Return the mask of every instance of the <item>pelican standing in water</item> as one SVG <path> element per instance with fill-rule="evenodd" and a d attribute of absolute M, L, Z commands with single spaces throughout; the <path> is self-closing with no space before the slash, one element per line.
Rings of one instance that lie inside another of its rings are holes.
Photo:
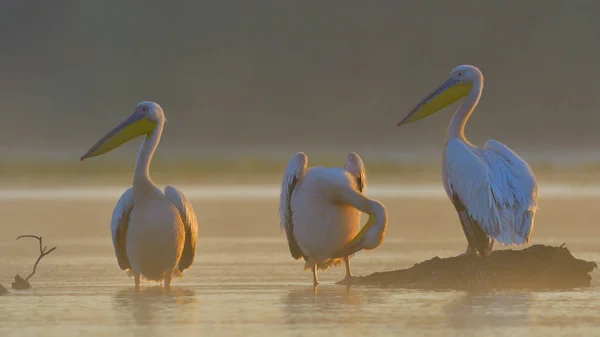
<path fill-rule="evenodd" d="M 453 70 L 449 79 L 423 99 L 398 126 L 410 123 L 427 117 L 466 96 L 464 100 L 455 113 L 449 125 L 445 149 L 443 155 L 443 181 L 446 192 L 457 212 L 468 242 L 466 254 L 478 254 L 483 257 L 491 253 L 494 241 L 507 245 L 520 245 L 528 243 L 533 229 L 538 200 L 538 189 L 535 177 L 529 165 L 509 148 L 499 142 L 491 139 L 486 142 L 483 148 L 478 148 L 467 140 L 464 132 L 466 124 L 481 96 L 484 82 L 482 74 L 478 68 L 470 65 L 460 65 Z"/>
<path fill-rule="evenodd" d="M 139 287 L 142 276 L 151 281 L 164 282 L 165 287 L 169 287 L 173 276 L 180 276 L 181 272 L 192 265 L 195 256 L 198 227 L 195 213 L 191 204 L 181 192 L 172 186 L 167 186 L 163 191 L 156 186 L 149 175 L 150 162 L 160 140 L 166 120 L 161 107 L 153 102 L 142 102 L 137 105 L 135 112 L 96 143 L 81 159 L 82 160 L 100 155 L 110 151 L 130 140 L 143 135 L 144 139 L 138 155 L 133 178 L 133 187 L 126 190 L 120 198 L 113 212 L 111 223 L 112 238 L 116 256 L 121 269 L 129 271 L 135 277 L 135 286 Z"/>
<path fill-rule="evenodd" d="M 346 279 L 351 277 L 349 257 L 362 249 L 373 249 L 379 246 L 383 241 L 387 226 L 387 213 L 385 207 L 379 202 L 362 195 L 367 184 L 365 168 L 360 157 L 353 152 L 348 155 L 344 168 L 330 168 L 319 166 L 307 168 L 308 158 L 303 152 L 294 155 L 285 170 L 281 190 L 279 211 L 281 227 L 286 233 L 290 252 L 294 259 L 305 258 L 305 270 L 310 269 L 313 274 L 313 285 L 318 285 L 317 269 L 326 270 L 331 266 L 339 266 L 343 258 L 346 268 Z M 369 219 L 359 232 L 361 211 L 369 215 Z"/>

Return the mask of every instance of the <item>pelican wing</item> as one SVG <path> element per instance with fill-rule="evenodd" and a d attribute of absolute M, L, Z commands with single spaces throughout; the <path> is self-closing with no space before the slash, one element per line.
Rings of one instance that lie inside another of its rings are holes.
<path fill-rule="evenodd" d="M 495 211 L 493 196 L 491 192 L 489 166 L 474 152 L 478 150 L 468 146 L 463 142 L 457 139 L 451 139 L 448 143 L 446 151 L 446 166 L 447 183 L 453 203 L 459 216 L 463 230 L 471 247 L 475 248 L 482 254 L 487 251 L 489 242 L 488 235 L 494 237 L 499 233 L 497 226 L 498 222 L 494 215 Z"/>
<path fill-rule="evenodd" d="M 534 181 L 532 174 L 525 174 L 524 167 L 528 168 L 527 164 L 515 155 L 507 156 L 506 151 L 499 152 L 495 141 L 488 142 L 483 150 L 471 147 L 457 139 L 453 139 L 448 142 L 446 156 L 446 168 L 447 182 L 453 203 L 457 211 L 466 236 L 471 246 L 481 252 L 487 250 L 488 235 L 503 244 L 522 244 L 529 241 L 529 236 L 533 223 L 533 217 L 537 208 L 535 203 L 537 188 Z"/>
<path fill-rule="evenodd" d="M 281 189 L 279 209 L 280 223 L 281 229 L 285 230 L 291 255 L 294 259 L 298 259 L 304 256 L 294 236 L 294 227 L 292 215 L 291 203 L 292 195 L 297 184 L 304 176 L 307 169 L 308 158 L 304 153 L 300 152 L 292 157 L 285 170 Z"/>
<path fill-rule="evenodd" d="M 517 244 L 528 243 L 530 239 L 530 235 L 533 229 L 535 214 L 538 208 L 538 204 L 539 195 L 537 183 L 533 172 L 528 164 L 510 149 L 501 143 L 491 139 L 485 143 L 484 148 L 487 150 L 491 157 L 495 157 L 498 163 L 498 170 L 492 170 L 494 180 L 498 182 L 497 187 L 500 189 L 499 194 L 505 197 L 498 201 L 505 206 L 501 208 L 501 224 L 510 226 L 502 231 L 503 237 L 495 239 L 507 245 L 511 240 Z M 492 152 L 496 156 L 491 156 Z M 515 238 L 510 238 L 514 234 Z"/>
<path fill-rule="evenodd" d="M 121 269 L 125 270 L 130 268 L 130 263 L 127 256 L 126 239 L 130 214 L 133 208 L 133 188 L 129 188 L 123 193 L 114 209 L 111 221 L 111 229 L 113 244 L 118 263 Z"/>
<path fill-rule="evenodd" d="M 360 156 L 352 151 L 348 156 L 344 165 L 344 169 L 350 173 L 356 179 L 357 187 L 360 192 L 364 192 L 367 185 L 366 172 L 364 164 Z"/>
<path fill-rule="evenodd" d="M 185 228 L 185 242 L 181 258 L 179 262 L 179 270 L 182 271 L 190 267 L 194 261 L 196 250 L 198 231 L 198 224 L 195 212 L 191 204 L 187 199 L 182 192 L 171 186 L 166 186 L 164 191 L 165 195 L 170 202 L 178 208 Z"/>

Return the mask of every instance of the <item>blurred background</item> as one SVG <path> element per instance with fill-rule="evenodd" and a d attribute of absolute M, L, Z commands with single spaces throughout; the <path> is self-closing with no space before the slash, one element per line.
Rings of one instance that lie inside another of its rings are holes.
<path fill-rule="evenodd" d="M 342 1 L 255 1 L 171 2 L 154 0 L 136 1 L 3 1 L 0 10 L 0 98 L 4 117 L 0 127 L 0 180 L 5 188 L 64 188 L 75 185 L 106 187 L 111 191 L 89 190 L 89 207 L 98 213 L 97 225 L 79 229 L 82 235 L 108 235 L 105 227 L 119 194 L 130 185 L 140 138 L 108 154 L 80 163 L 78 158 L 109 130 L 132 113 L 139 100 L 154 100 L 163 106 L 168 122 L 150 171 L 157 185 L 173 184 L 198 201 L 202 232 L 277 235 L 277 190 L 286 163 L 296 151 L 306 151 L 310 164 L 342 166 L 348 151 L 356 151 L 365 159 L 374 198 L 385 198 L 395 223 L 448 222 L 448 232 L 463 240 L 451 205 L 445 198 L 440 181 L 441 157 L 447 125 L 456 105 L 425 120 L 396 129 L 396 125 L 420 99 L 444 81 L 455 66 L 466 63 L 479 66 L 485 76 L 485 90 L 466 132 L 469 138 L 480 146 L 491 137 L 511 147 L 532 165 L 542 189 L 541 217 L 573 219 L 568 211 L 548 211 L 549 204 L 564 202 L 556 198 L 598 194 L 561 189 L 545 194 L 556 183 L 583 185 L 600 181 L 600 133 L 596 132 L 600 117 L 598 113 L 600 80 L 598 36 L 600 3 L 592 1 L 565 2 L 561 1 L 457 1 L 449 2 L 369 1 L 350 5 Z M 195 189 L 225 184 L 251 184 L 259 201 L 246 200 L 252 211 L 238 213 L 239 221 L 220 216 L 232 206 L 218 196 L 247 192 Z M 38 190 L 24 196 L 38 200 L 51 211 L 71 199 L 84 195 L 66 191 L 60 202 L 54 190 L 47 201 Z M 49 222 L 48 230 L 62 226 L 72 232 L 72 226 L 41 212 L 39 222 Z M 268 217 L 259 228 L 239 226 L 249 214 Z M 421 184 L 414 190 L 384 194 L 377 186 L 395 188 L 396 184 Z M 594 213 L 582 208 L 577 215 L 586 215 L 582 227 L 595 221 Z M 573 200 L 579 207 L 594 207 L 597 199 Z M 421 233 L 424 237 L 439 236 L 426 225 Z M 8 189 L 0 198 L 14 200 L 16 192 Z M 23 211 L 9 202 L 7 211 Z M 406 227 L 390 227 L 390 236 Z M 38 221 L 31 220 L 31 229 L 37 231 Z M 407 200 L 417 205 L 407 210 Z M 444 212 L 427 213 L 433 207 Z"/>
<path fill-rule="evenodd" d="M 305 151 L 311 165 L 342 166 L 349 151 L 359 152 L 368 170 L 367 196 L 380 200 L 388 209 L 389 223 L 384 243 L 377 249 L 358 253 L 352 260 L 354 275 L 406 268 L 435 256 L 452 257 L 465 251 L 466 241 L 456 213 L 441 185 L 441 159 L 447 127 L 456 105 L 422 121 L 396 129 L 396 124 L 428 93 L 445 81 L 453 68 L 463 63 L 479 66 L 485 77 L 483 96 L 466 130 L 470 140 L 481 147 L 489 137 L 508 145 L 532 165 L 540 188 L 540 201 L 531 244 L 560 245 L 564 243 L 577 258 L 600 261 L 600 228 L 597 215 L 600 198 L 600 91 L 600 1 L 589 0 L 315 1 L 14 0 L 0 2 L 0 283 L 8 287 L 16 273 L 26 276 L 38 254 L 37 241 L 14 239 L 21 234 L 43 235 L 44 244 L 58 249 L 42 261 L 31 292 L 12 292 L 0 308 L 0 336 L 44 335 L 69 336 L 82 331 L 100 336 L 197 336 L 199 332 L 233 329 L 244 335 L 264 335 L 266 325 L 277 337 L 332 328 L 345 336 L 370 335 L 395 329 L 410 337 L 432 332 L 473 327 L 471 335 L 509 334 L 515 336 L 598 331 L 598 270 L 594 271 L 594 287 L 575 291 L 478 297 L 459 293 L 405 291 L 375 288 L 354 288 L 348 293 L 333 284 L 344 276 L 344 267 L 319 274 L 323 287 L 318 299 L 311 286 L 310 272 L 302 272 L 303 261 L 294 261 L 279 227 L 278 198 L 283 170 L 294 152 Z M 130 185 L 140 138 L 108 154 L 79 163 L 79 158 L 108 131 L 130 115 L 141 100 L 154 100 L 163 106 L 168 122 L 151 167 L 152 179 L 160 186 L 171 184 L 182 190 L 194 205 L 199 223 L 198 251 L 194 264 L 177 283 L 194 291 L 186 300 L 157 300 L 157 296 L 138 297 L 116 291 L 133 285 L 115 261 L 109 225 L 117 199 Z"/>
<path fill-rule="evenodd" d="M 132 171 L 138 140 L 111 154 L 80 166 L 78 158 L 107 131 L 131 113 L 140 100 L 153 100 L 162 105 L 169 121 L 153 164 L 153 172 L 211 172 L 281 172 L 288 159 L 297 151 L 306 151 L 313 163 L 342 164 L 347 151 L 357 151 L 375 172 L 402 172 L 407 166 L 422 173 L 425 163 L 438 178 L 440 156 L 446 129 L 455 105 L 427 120 L 397 129 L 396 124 L 426 94 L 445 80 L 453 67 L 465 63 L 479 66 L 486 78 L 483 98 L 468 126 L 468 137 L 481 146 L 488 138 L 498 139 L 515 150 L 540 170 L 564 167 L 594 169 L 600 156 L 597 133 L 600 78 L 598 38 L 600 23 L 596 18 L 600 3 L 593 1 L 455 1 L 451 2 L 373 1 L 348 4 L 343 1 L 253 1 L 173 2 L 154 0 L 104 1 L 3 1 L 0 12 L 0 99 L 4 118 L 0 126 L 2 166 L 4 173 L 89 173 L 93 171 Z"/>

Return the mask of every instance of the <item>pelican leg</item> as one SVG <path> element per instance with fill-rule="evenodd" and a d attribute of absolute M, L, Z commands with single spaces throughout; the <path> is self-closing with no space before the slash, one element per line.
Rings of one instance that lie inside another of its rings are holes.
<path fill-rule="evenodd" d="M 349 256 L 345 256 L 344 259 L 346 270 L 345 280 L 346 279 L 348 279 L 352 278 L 352 274 L 351 272 L 350 265 Z"/>
<path fill-rule="evenodd" d="M 486 256 L 487 256 L 491 255 L 495 241 L 494 239 L 490 238 L 489 243 L 489 247 L 487 251 Z"/>
<path fill-rule="evenodd" d="M 317 265 L 316 263 L 312 266 L 313 280 L 313 286 L 315 286 L 315 287 L 319 284 L 317 274 Z"/>
<path fill-rule="evenodd" d="M 140 287 L 141 281 L 141 274 L 139 273 L 135 273 L 134 276 L 135 287 L 138 288 Z"/>
<path fill-rule="evenodd" d="M 172 271 L 167 271 L 165 275 L 164 282 L 164 287 L 166 288 L 170 288 L 171 281 L 172 277 Z"/>

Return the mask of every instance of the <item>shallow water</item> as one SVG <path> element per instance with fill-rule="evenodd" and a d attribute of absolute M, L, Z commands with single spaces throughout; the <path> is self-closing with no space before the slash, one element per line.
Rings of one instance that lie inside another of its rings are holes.
<path fill-rule="evenodd" d="M 303 263 L 290 257 L 284 235 L 280 235 L 276 218 L 277 204 L 270 198 L 261 202 L 251 199 L 222 200 L 213 208 L 196 196 L 194 206 L 202 211 L 197 257 L 191 269 L 185 272 L 184 278 L 175 280 L 171 293 L 148 282 L 139 293 L 133 289 L 133 280 L 117 267 L 108 231 L 111 211 L 115 201 L 64 199 L 51 201 L 32 198 L 0 202 L 0 211 L 7 216 L 2 227 L 11 237 L 0 237 L 0 283 L 8 287 L 15 273 L 26 276 L 37 256 L 37 242 L 31 239 L 15 241 L 12 233 L 43 234 L 46 246 L 58 246 L 56 251 L 44 258 L 31 281 L 33 288 L 0 297 L 0 336 L 167 336 L 171 334 L 179 336 L 311 336 L 315 335 L 348 336 L 489 336 L 559 336 L 594 335 L 600 327 L 600 273 L 594 270 L 592 287 L 564 291 L 534 292 L 512 291 L 479 294 L 460 291 L 421 291 L 360 286 L 348 287 L 334 284 L 344 276 L 344 267 L 320 273 L 321 284 L 315 292 L 312 287 L 310 273 L 302 271 Z M 405 268 L 434 256 L 452 256 L 464 250 L 464 239 L 459 225 L 444 201 L 409 201 L 388 197 L 384 201 L 389 209 L 405 216 L 391 223 L 388 237 L 382 246 L 376 250 L 358 253 L 352 260 L 353 273 L 361 276 L 377 271 Z M 567 233 L 556 216 L 541 213 L 534 236 L 535 243 L 560 244 L 569 232 L 568 246 L 576 257 L 600 261 L 600 240 L 588 231 L 590 220 L 584 214 L 593 214 L 597 199 L 571 201 L 564 199 L 560 203 L 580 216 Z M 437 209 L 447 221 L 434 225 L 422 215 L 422 209 Z M 232 225 L 233 213 L 240 213 L 245 222 Z M 210 235 L 212 226 L 221 228 L 218 236 Z M 220 208 L 237 211 L 225 215 Z"/>

